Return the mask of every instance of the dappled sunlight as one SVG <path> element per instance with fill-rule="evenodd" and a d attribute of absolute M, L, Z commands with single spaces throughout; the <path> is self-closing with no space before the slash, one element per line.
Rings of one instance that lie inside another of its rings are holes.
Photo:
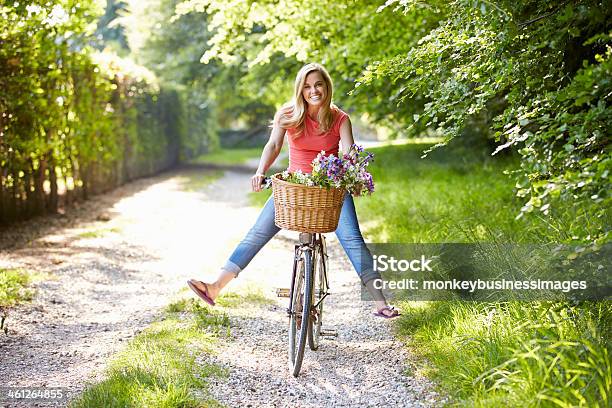
<path fill-rule="evenodd" d="M 0 253 L 0 266 L 5 267 L 25 267 L 31 270 L 47 271 L 57 278 L 37 283 L 36 311 L 26 314 L 17 313 L 9 317 L 10 336 L 2 340 L 22 339 L 30 347 L 38 348 L 44 340 L 44 348 L 78 350 L 78 354 L 89 359 L 92 363 L 84 364 L 72 354 L 66 364 L 44 374 L 47 380 L 56 379 L 57 384 L 76 383 L 75 377 L 84 378 L 102 368 L 104 360 L 121 345 L 122 340 L 150 322 L 163 307 L 178 293 L 185 293 L 187 278 L 213 277 L 233 246 L 256 218 L 258 210 L 248 207 L 244 192 L 248 185 L 248 179 L 232 174 L 214 183 L 207 181 L 207 171 L 196 175 L 192 172 L 167 174 L 133 183 L 84 204 L 89 211 L 86 216 L 67 228 L 44 229 L 30 244 L 12 251 Z M 205 181 L 197 191 L 185 191 L 185 178 L 194 178 Z M 32 377 L 32 371 L 24 368 L 14 372 L 13 382 Z M 54 354 L 44 352 L 40 361 L 52 361 Z M 5 360 L 7 370 L 19 361 Z M 46 323 L 53 321 L 54 330 L 48 331 Z M 246 292 L 253 291 L 254 286 L 246 285 Z M 22 359 L 20 352 L 14 358 Z M 255 278 L 253 284 L 261 285 Z M 259 286 L 258 293 L 264 290 Z"/>
<path fill-rule="evenodd" d="M 610 155 L 612 42 L 610 1 L 387 0 L 383 1 L 105 0 L 14 2 L 0 6 L 0 298 L 6 299 L 0 308 L 0 377 L 11 386 L 65 386 L 80 394 L 86 380 L 112 377 L 77 406 L 185 406 L 416 407 L 451 405 L 501 408 L 525 406 L 609 406 L 612 383 L 609 340 L 610 303 L 577 301 L 571 290 L 564 301 L 523 303 L 408 302 L 396 295 L 402 317 L 389 319 L 373 304 L 334 234 L 328 234 L 330 295 L 324 305 L 324 340 L 318 352 L 307 352 L 299 379 L 287 373 L 287 317 L 285 291 L 290 288 L 298 233 L 282 231 L 262 248 L 214 301 L 185 285 L 191 277 L 211 284 L 254 223 L 271 192 L 251 194 L 251 182 L 287 169 L 290 149 L 293 169 L 313 172 L 288 174 L 286 180 L 373 194 L 354 201 L 365 243 L 493 243 L 485 255 L 461 251 L 461 260 L 480 267 L 470 278 L 553 271 L 567 277 L 582 261 L 597 274 L 607 269 L 590 258 L 607 251 L 610 238 Z M 151 324 L 160 332 L 142 338 L 143 359 L 134 366 L 119 360 L 114 373 L 103 373 L 105 363 L 137 333 Z M 545 257 L 509 252 L 501 243 L 576 245 L 558 269 Z M 166 345 L 178 366 L 188 360 L 183 378 L 162 358 L 152 358 L 152 336 Z M 580 283 L 578 296 L 605 296 L 606 286 Z M 217 363 L 229 371 L 227 378 L 205 378 Z M 350 154 L 355 143 L 370 151 L 362 161 Z M 444 266 L 444 277 L 453 277 L 468 266 Z M 154 322 L 162 314 L 177 321 Z"/>
<path fill-rule="evenodd" d="M 385 232 L 386 228 L 383 219 L 379 218 L 380 219 L 364 219 L 360 221 L 360 228 L 362 231 L 365 240 L 368 241 L 368 234 L 376 237 L 378 242 L 388 242 L 389 235 Z"/>
<path fill-rule="evenodd" d="M 240 182 L 233 181 L 236 185 L 223 189 L 227 191 L 235 191 L 236 195 L 226 194 L 217 194 L 218 187 L 207 184 L 199 191 L 184 191 L 184 176 L 178 176 L 153 185 L 147 189 L 120 201 L 114 206 L 119 219 L 128 218 L 133 221 L 123 228 L 122 234 L 133 242 L 152 249 L 161 260 L 156 266 L 157 270 L 170 276 L 187 276 L 202 277 L 202 271 L 207 271 L 212 274 L 222 265 L 230 247 L 236 240 L 237 234 L 236 227 L 250 224 L 256 215 L 254 210 L 247 207 L 242 195 Z M 231 183 L 231 180 L 220 179 L 220 183 Z M 176 283 L 182 286 L 185 282 Z"/>

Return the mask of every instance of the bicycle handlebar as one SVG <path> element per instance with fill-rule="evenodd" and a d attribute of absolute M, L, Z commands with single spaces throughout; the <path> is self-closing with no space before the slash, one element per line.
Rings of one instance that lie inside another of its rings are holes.
<path fill-rule="evenodd" d="M 261 187 L 262 185 L 264 189 L 270 189 L 272 186 L 272 178 L 270 177 L 264 177 L 263 181 L 262 179 Z"/>

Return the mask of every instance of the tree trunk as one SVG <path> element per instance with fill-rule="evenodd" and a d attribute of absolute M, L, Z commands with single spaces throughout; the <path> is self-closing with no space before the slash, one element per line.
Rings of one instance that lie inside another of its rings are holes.
<path fill-rule="evenodd" d="M 35 201 L 36 210 L 38 214 L 44 214 L 46 206 L 45 199 L 46 197 L 44 189 L 44 184 L 46 168 L 46 161 L 43 155 L 39 160 L 39 167 L 34 173 Z"/>
<path fill-rule="evenodd" d="M 13 183 L 11 187 L 6 190 L 7 194 L 7 198 L 6 200 L 7 204 L 6 209 L 6 216 L 7 222 L 12 222 L 16 217 L 16 206 L 15 185 L 16 181 L 12 172 L 14 166 L 11 166 L 11 171 L 8 169 L 5 170 L 5 180 L 8 179 L 8 176 L 11 176 L 12 183 Z M 14 155 L 9 153 L 8 158 L 8 163 L 11 163 L 11 159 Z"/>
<path fill-rule="evenodd" d="M 5 224 L 7 224 L 7 222 L 5 210 L 5 203 L 4 182 L 5 178 L 3 172 L 4 174 L 4 169 L 0 169 L 0 225 Z"/>
<path fill-rule="evenodd" d="M 32 191 L 32 176 L 34 171 L 32 165 L 32 161 L 33 160 L 29 159 L 30 169 L 24 169 L 25 173 L 24 177 L 24 181 L 25 203 L 24 208 L 26 217 L 29 218 L 33 215 L 38 215 L 34 204 L 35 195 Z"/>
<path fill-rule="evenodd" d="M 83 179 L 82 178 L 83 190 L 83 199 L 88 199 L 90 191 L 89 190 L 91 181 L 92 165 L 93 164 L 89 163 L 88 164 L 84 166 Z"/>
<path fill-rule="evenodd" d="M 57 177 L 55 165 L 55 161 L 51 150 L 47 154 L 48 161 L 50 188 L 50 192 L 49 199 L 47 205 L 47 211 L 51 213 L 57 213 L 58 203 L 58 196 Z"/>
<path fill-rule="evenodd" d="M 69 182 L 68 167 L 65 167 L 62 172 L 64 181 L 65 189 L 64 198 L 64 202 L 63 204 L 64 208 L 69 206 L 72 203 L 73 199 L 73 190 L 69 189 Z M 74 177 L 73 180 L 74 182 Z"/>
<path fill-rule="evenodd" d="M 15 220 L 20 219 L 19 202 L 19 195 L 18 191 L 17 180 L 15 176 L 12 187 L 12 198 L 11 203 L 12 205 L 13 215 L 12 219 Z"/>

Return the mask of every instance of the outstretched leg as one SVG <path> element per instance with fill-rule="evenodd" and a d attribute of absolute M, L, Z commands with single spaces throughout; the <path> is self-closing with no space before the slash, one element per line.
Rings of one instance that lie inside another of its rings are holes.
<path fill-rule="evenodd" d="M 376 312 L 385 317 L 393 317 L 398 312 L 388 308 L 387 302 L 382 291 L 374 287 L 375 280 L 381 278 L 380 274 L 373 269 L 373 259 L 371 254 L 365 243 L 360 230 L 352 196 L 347 193 L 345 197 L 336 233 L 339 240 L 362 282 L 375 302 Z"/>
<path fill-rule="evenodd" d="M 191 284 L 195 286 L 201 291 L 207 294 L 212 301 L 218 296 L 220 291 L 246 267 L 253 258 L 280 229 L 274 223 L 274 203 L 271 196 L 264 206 L 256 222 L 241 242 L 237 246 L 227 262 L 222 268 L 218 276 L 217 280 L 211 283 L 205 283 L 194 279 L 190 280 Z"/>

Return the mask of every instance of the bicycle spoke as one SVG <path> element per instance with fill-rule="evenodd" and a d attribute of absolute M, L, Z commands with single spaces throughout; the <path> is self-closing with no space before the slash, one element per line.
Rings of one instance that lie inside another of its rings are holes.
<path fill-rule="evenodd" d="M 313 277 L 312 250 L 306 249 L 301 252 L 302 258 L 298 264 L 299 268 L 296 274 L 294 285 L 294 294 L 291 307 L 289 340 L 290 346 L 290 353 L 289 358 L 291 371 L 294 376 L 298 375 L 302 365 L 303 357 L 308 336 L 309 321 L 311 306 Z"/>
<path fill-rule="evenodd" d="M 324 239 L 322 236 L 315 247 L 313 260 L 314 264 L 314 269 L 313 273 L 314 279 L 313 287 L 312 316 L 309 326 L 309 346 L 311 350 L 317 350 L 319 345 L 323 315 L 323 303 L 324 299 L 327 295 L 327 280 L 325 272 L 326 268 L 324 264 L 325 260 L 325 248 Z"/>

